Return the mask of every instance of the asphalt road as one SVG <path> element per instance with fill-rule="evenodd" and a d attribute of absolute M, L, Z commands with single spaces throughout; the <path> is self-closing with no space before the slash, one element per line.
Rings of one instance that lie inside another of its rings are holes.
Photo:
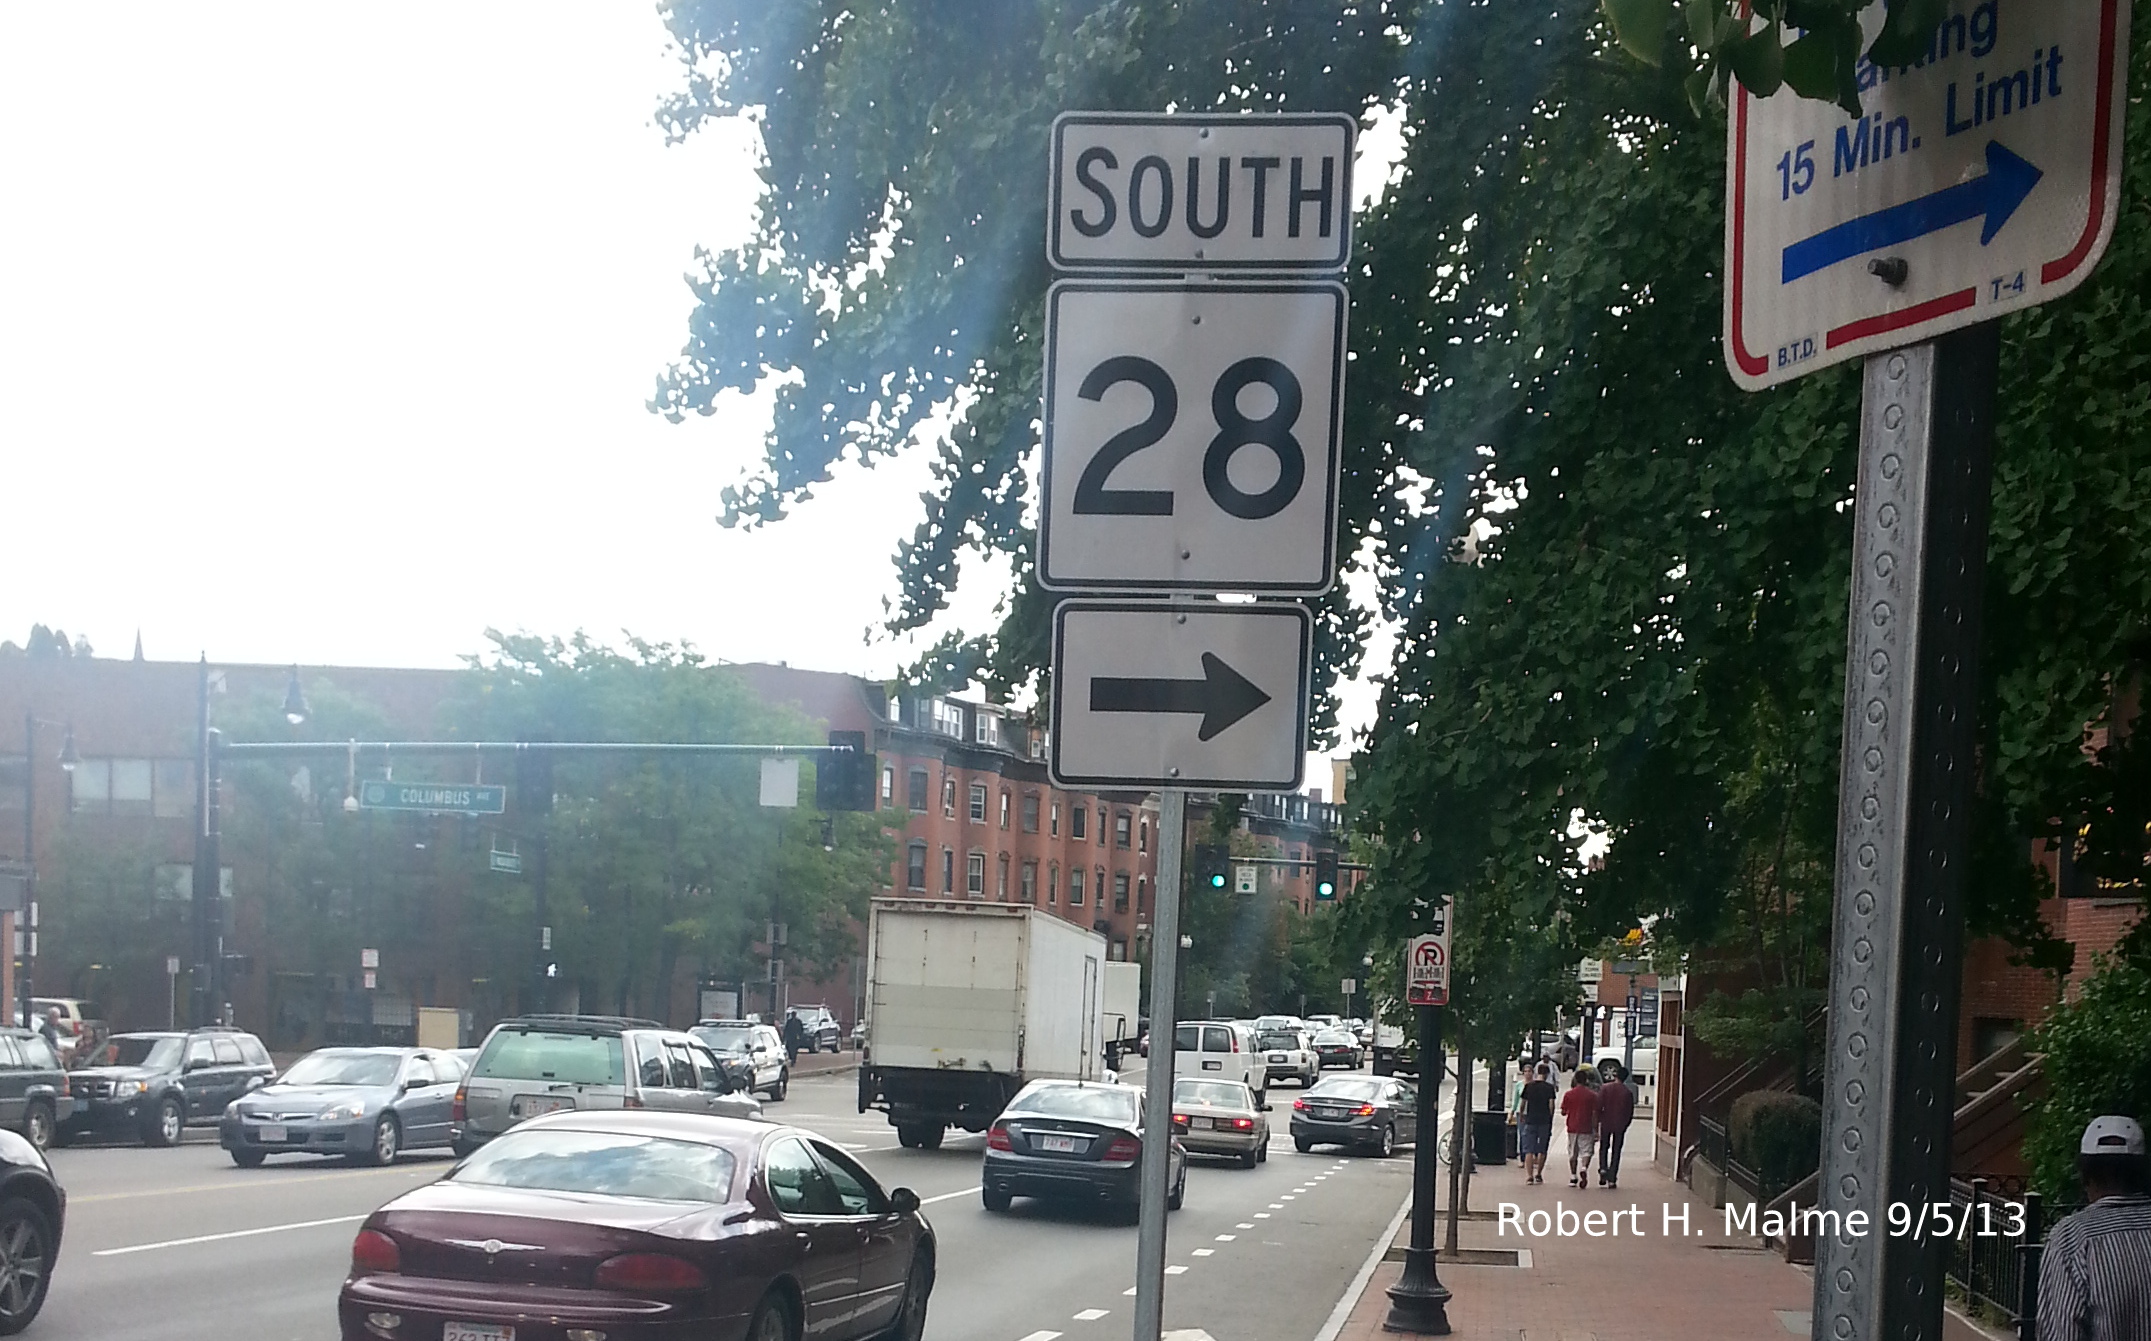
<path fill-rule="evenodd" d="M 64 1248 L 47 1306 L 30 1336 L 169 1341 L 247 1336 L 252 1341 L 320 1341 L 334 1336 L 334 1301 L 357 1222 L 391 1196 L 439 1176 L 451 1162 L 446 1154 L 408 1154 L 388 1169 L 364 1169 L 295 1155 L 242 1171 L 199 1133 L 177 1150 L 112 1147 L 55 1150 L 52 1162 L 70 1197 Z M 845 1073 L 795 1081 L 788 1101 L 768 1106 L 769 1118 L 810 1128 L 853 1151 L 888 1185 L 915 1188 L 940 1239 L 940 1273 L 927 1328 L 932 1341 L 1082 1341 L 1123 1336 L 1131 1321 L 1136 1229 L 1105 1215 L 1020 1200 L 1003 1216 L 985 1213 L 977 1193 L 983 1137 L 954 1134 L 938 1152 L 902 1150 L 880 1115 L 855 1112 L 853 1078 Z M 1408 1193 L 1410 1160 L 1295 1153 L 1285 1130 L 1292 1088 L 1273 1089 L 1275 1133 L 1268 1162 L 1251 1171 L 1199 1159 L 1191 1166 L 1185 1208 L 1170 1218 L 1166 1326 L 1203 1328 L 1220 1341 L 1313 1341 Z"/>

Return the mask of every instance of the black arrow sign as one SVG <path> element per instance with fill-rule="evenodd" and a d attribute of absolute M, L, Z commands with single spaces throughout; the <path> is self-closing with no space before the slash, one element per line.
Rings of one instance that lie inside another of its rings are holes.
<path fill-rule="evenodd" d="M 1201 655 L 1204 677 L 1198 680 L 1092 677 L 1090 711 L 1153 714 L 1199 714 L 1203 717 L 1197 739 L 1207 742 L 1270 701 L 1271 697 L 1216 656 L 1206 652 Z"/>

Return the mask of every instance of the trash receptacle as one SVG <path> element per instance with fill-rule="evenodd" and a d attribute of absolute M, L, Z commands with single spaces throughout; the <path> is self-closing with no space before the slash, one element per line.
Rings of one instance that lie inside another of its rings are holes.
<path fill-rule="evenodd" d="M 1483 1167 L 1507 1163 L 1507 1121 L 1504 1113 L 1475 1110 L 1472 1115 L 1473 1157 L 1476 1164 Z"/>

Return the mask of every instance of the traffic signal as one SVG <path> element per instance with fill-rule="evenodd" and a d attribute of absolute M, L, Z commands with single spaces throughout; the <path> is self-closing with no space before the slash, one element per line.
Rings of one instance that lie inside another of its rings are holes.
<path fill-rule="evenodd" d="M 539 815 L 549 813 L 553 807 L 555 792 L 552 753 L 538 748 L 519 746 L 515 755 L 516 801 L 518 810 L 525 815 Z"/>
<path fill-rule="evenodd" d="M 1339 860 L 1336 851 L 1318 851 L 1314 854 L 1315 888 L 1315 899 L 1320 900 L 1333 900 L 1337 897 L 1338 885 Z"/>
<path fill-rule="evenodd" d="M 833 747 L 849 747 L 834 750 L 819 757 L 816 770 L 816 806 L 823 811 L 873 811 L 876 757 L 867 750 L 865 733 L 857 731 L 830 731 L 827 742 Z"/>
<path fill-rule="evenodd" d="M 1230 880 L 1229 865 L 1229 849 L 1223 846 L 1203 844 L 1193 847 L 1197 888 L 1223 890 L 1227 888 Z"/>

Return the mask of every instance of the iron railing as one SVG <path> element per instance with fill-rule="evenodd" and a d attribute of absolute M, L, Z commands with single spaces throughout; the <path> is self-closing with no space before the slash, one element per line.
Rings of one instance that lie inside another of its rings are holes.
<path fill-rule="evenodd" d="M 1726 1172 L 1730 1161 L 1729 1137 L 1726 1125 L 1709 1117 L 1699 1119 L 1698 1154 L 1722 1172 Z"/>
<path fill-rule="evenodd" d="M 2041 1253 L 2048 1228 L 2062 1216 L 2081 1207 L 2075 1204 L 2048 1204 L 2040 1194 L 2026 1190 L 2027 1178 L 2005 1177 L 1996 1179 L 1951 1180 L 1950 1200 L 1957 1213 L 1965 1217 L 1963 1230 L 1953 1238 L 1947 1257 L 1946 1275 L 1970 1303 L 2007 1319 L 2020 1341 L 2036 1341 L 2038 1332 L 2036 1312 Z"/>

